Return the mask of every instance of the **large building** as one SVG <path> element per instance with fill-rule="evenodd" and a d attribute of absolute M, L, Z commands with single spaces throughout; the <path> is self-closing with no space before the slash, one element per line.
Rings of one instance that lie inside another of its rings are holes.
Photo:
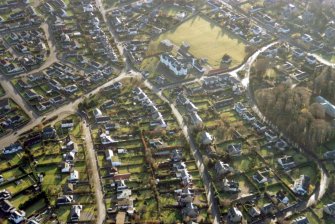
<path fill-rule="evenodd" d="M 186 65 L 183 63 L 179 61 L 173 56 L 169 54 L 165 53 L 164 53 L 160 55 L 160 62 L 167 66 L 175 75 L 180 76 L 184 76 L 188 74 L 188 70 Z"/>

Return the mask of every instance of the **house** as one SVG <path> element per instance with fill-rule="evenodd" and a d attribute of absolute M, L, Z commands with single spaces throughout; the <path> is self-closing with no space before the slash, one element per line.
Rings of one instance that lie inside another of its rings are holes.
<path fill-rule="evenodd" d="M 201 118 L 198 114 L 197 112 L 190 112 L 189 114 L 191 122 L 193 125 L 201 125 L 203 122 Z"/>
<path fill-rule="evenodd" d="M 181 169 L 180 176 L 182 183 L 183 186 L 188 186 L 192 184 L 192 177 L 189 173 L 187 169 L 183 169 L 182 171 Z"/>
<path fill-rule="evenodd" d="M 265 170 L 266 171 L 258 171 L 252 176 L 253 180 L 254 180 L 259 184 L 263 184 L 270 181 L 270 180 L 267 176 L 266 174 L 269 174 L 269 171 Z"/>
<path fill-rule="evenodd" d="M 106 133 L 102 133 L 100 136 L 101 143 L 104 145 L 113 144 L 117 143 L 119 141 L 117 141 L 113 139 L 108 135 Z"/>
<path fill-rule="evenodd" d="M 70 173 L 71 171 L 72 166 L 71 165 L 69 162 L 64 162 L 62 165 L 62 167 L 61 172 L 64 173 Z"/>
<path fill-rule="evenodd" d="M 309 219 L 308 221 L 307 217 L 301 216 L 297 218 L 292 221 L 292 224 L 310 224 Z"/>
<path fill-rule="evenodd" d="M 266 125 L 265 125 L 261 122 L 257 120 L 252 124 L 254 128 L 255 128 L 258 133 L 263 133 L 265 132 L 267 128 Z"/>
<path fill-rule="evenodd" d="M 209 145 L 213 142 L 213 138 L 208 132 L 204 132 L 202 135 L 202 144 L 205 145 Z"/>
<path fill-rule="evenodd" d="M 9 220 L 16 224 L 22 223 L 26 218 L 25 219 L 26 213 L 24 211 L 20 210 L 15 210 L 11 211 L 11 213 L 9 217 Z"/>
<path fill-rule="evenodd" d="M 305 175 L 301 175 L 297 180 L 295 180 L 292 190 L 295 194 L 300 195 L 304 195 L 308 194 L 310 182 L 310 178 L 309 177 Z"/>
<path fill-rule="evenodd" d="M 181 161 L 180 161 L 178 162 L 177 162 L 173 164 L 173 168 L 177 171 L 175 172 L 180 172 L 185 169 L 187 168 L 185 162 Z"/>
<path fill-rule="evenodd" d="M 34 90 L 30 90 L 30 89 L 25 92 L 25 98 L 26 96 L 28 100 L 32 100 L 40 97 Z"/>
<path fill-rule="evenodd" d="M 277 161 L 282 168 L 286 170 L 290 169 L 296 166 L 294 159 L 292 156 L 288 156 L 286 155 L 282 157 L 277 160 Z"/>
<path fill-rule="evenodd" d="M 305 58 L 307 63 L 310 65 L 315 65 L 317 62 L 317 60 L 315 56 L 311 55 L 307 55 Z"/>
<path fill-rule="evenodd" d="M 257 207 L 253 206 L 253 207 L 249 209 L 248 214 L 253 218 L 260 216 L 261 212 L 260 211 Z"/>
<path fill-rule="evenodd" d="M 116 130 L 120 128 L 120 125 L 116 123 L 106 123 L 105 125 L 104 123 L 104 127 L 106 131 L 111 131 Z"/>
<path fill-rule="evenodd" d="M 322 105 L 322 106 L 325 110 L 328 116 L 333 117 L 331 118 L 335 118 L 335 106 L 328 101 L 324 98 L 321 96 L 317 96 L 316 98 L 316 102 L 317 102 Z"/>
<path fill-rule="evenodd" d="M 323 37 L 324 36 L 326 40 L 330 41 L 334 41 L 335 37 L 335 27 L 329 26 L 328 26 L 324 32 L 324 33 Z"/>
<path fill-rule="evenodd" d="M 229 144 L 227 147 L 227 151 L 230 156 L 240 156 L 242 153 L 242 144 L 240 143 L 236 144 Z"/>
<path fill-rule="evenodd" d="M 52 127 L 50 125 L 49 127 L 45 127 L 43 130 L 43 138 L 50 139 L 56 138 L 57 134 L 56 130 Z"/>
<path fill-rule="evenodd" d="M 332 160 L 335 159 L 335 150 L 331 150 L 333 151 L 328 151 L 324 153 L 323 157 L 325 158 L 323 159 L 328 159 Z"/>
<path fill-rule="evenodd" d="M 74 124 L 74 123 L 72 119 L 67 119 L 63 120 L 61 124 L 61 128 L 73 128 Z"/>
<path fill-rule="evenodd" d="M 188 217 L 192 220 L 196 219 L 199 213 L 198 208 L 191 202 L 189 202 L 189 204 L 188 202 L 184 208 L 182 208 L 182 213 L 183 217 Z"/>
<path fill-rule="evenodd" d="M 176 190 L 175 191 L 176 195 L 177 193 L 177 199 L 180 205 L 182 206 L 193 201 L 194 197 L 194 194 L 192 193 L 190 188 L 188 187 L 185 188 Z"/>
<path fill-rule="evenodd" d="M 79 172 L 77 170 L 73 170 L 72 172 L 71 170 L 70 177 L 68 179 L 69 182 L 72 183 L 77 182 L 79 179 Z"/>
<path fill-rule="evenodd" d="M 23 150 L 23 148 L 20 143 L 16 143 L 12 144 L 6 147 L 2 150 L 4 155 L 12 154 L 17 152 Z"/>
<path fill-rule="evenodd" d="M 332 202 L 332 203 L 325 205 L 324 205 L 323 209 L 324 213 L 325 213 L 329 215 L 334 216 L 335 214 L 335 202 Z"/>
<path fill-rule="evenodd" d="M 276 197 L 278 201 L 286 205 L 289 203 L 289 198 L 285 195 L 288 193 L 284 192 L 286 191 L 280 190 L 276 193 Z"/>
<path fill-rule="evenodd" d="M 181 62 L 173 56 L 169 54 L 164 53 L 160 55 L 160 62 L 168 67 L 175 75 L 180 76 L 185 76 L 188 74 L 188 70 L 186 65 L 185 64 Z"/>
<path fill-rule="evenodd" d="M 134 199 L 132 198 L 128 198 L 120 200 L 119 200 L 116 205 L 119 210 L 126 210 L 129 215 L 132 215 L 133 214 L 135 210 L 133 204 Z"/>
<path fill-rule="evenodd" d="M 272 203 L 268 203 L 264 205 L 261 209 L 261 213 L 265 215 L 272 214 L 274 213 L 275 209 L 274 205 Z"/>
<path fill-rule="evenodd" d="M 275 134 L 277 133 L 275 133 L 271 130 L 267 130 L 265 133 L 265 137 L 266 137 L 268 141 L 273 142 L 277 140 L 278 138 L 279 137 Z"/>
<path fill-rule="evenodd" d="M 246 111 L 242 116 L 242 118 L 248 122 L 251 122 L 256 120 L 256 119 L 253 115 L 253 114 L 248 111 Z"/>
<path fill-rule="evenodd" d="M 70 220 L 73 222 L 76 222 L 80 220 L 81 212 L 83 208 L 83 206 L 81 205 L 73 205 L 71 208 L 70 216 Z"/>
<path fill-rule="evenodd" d="M 229 180 L 226 178 L 224 178 L 222 182 L 222 187 L 223 191 L 231 193 L 236 193 L 240 192 L 239 185 L 239 183 L 235 181 Z"/>
<path fill-rule="evenodd" d="M 5 189 L 3 190 L 1 190 L 0 193 L 0 198 L 1 202 L 3 200 L 7 200 L 12 198 L 10 197 L 12 197 L 10 192 Z"/>
<path fill-rule="evenodd" d="M 128 198 L 132 195 L 132 191 L 129 189 L 124 189 L 117 192 L 117 200 L 127 199 Z"/>
<path fill-rule="evenodd" d="M 228 223 L 241 223 L 243 218 L 242 212 L 236 207 L 233 207 L 229 209 L 228 212 L 227 219 L 228 217 Z"/>
<path fill-rule="evenodd" d="M 9 98 L 3 98 L 5 99 L 1 99 L 0 102 L 0 111 L 5 110 L 10 110 L 11 108 L 11 107 L 10 103 Z"/>
<path fill-rule="evenodd" d="M 225 164 L 225 163 L 221 161 L 217 161 L 215 165 L 215 169 L 218 176 L 223 175 L 233 172 L 233 168 L 230 167 L 229 164 Z"/>
<path fill-rule="evenodd" d="M 4 200 L 0 201 L 0 210 L 5 213 L 9 213 L 13 210 L 15 210 L 15 209 L 11 203 L 7 200 Z"/>
<path fill-rule="evenodd" d="M 108 100 L 110 101 L 106 101 L 102 106 L 104 109 L 110 109 L 114 107 L 116 103 L 114 100 Z"/>
<path fill-rule="evenodd" d="M 95 108 L 93 111 L 94 118 L 97 124 L 103 124 L 109 122 L 110 118 L 108 116 L 104 116 L 99 108 Z"/>
<path fill-rule="evenodd" d="M 75 161 L 76 157 L 76 153 L 75 151 L 71 151 L 63 155 L 63 157 L 66 162 L 73 163 Z"/>
<path fill-rule="evenodd" d="M 275 143 L 275 147 L 281 151 L 283 151 L 287 149 L 288 147 L 288 146 L 287 142 L 281 139 L 280 139 Z"/>
<path fill-rule="evenodd" d="M 240 102 L 236 103 L 234 106 L 234 110 L 240 115 L 241 115 L 247 111 L 247 107 L 246 109 L 243 104 Z"/>
<path fill-rule="evenodd" d="M 70 204 L 74 202 L 73 195 L 64 195 L 57 198 L 57 205 L 63 205 Z"/>
<path fill-rule="evenodd" d="M 180 162 L 182 159 L 182 151 L 178 149 L 174 149 L 171 153 L 171 160 L 174 162 Z"/>
<path fill-rule="evenodd" d="M 310 43 L 314 40 L 313 39 L 310 35 L 306 34 L 303 34 L 301 38 L 304 42 L 309 44 Z"/>

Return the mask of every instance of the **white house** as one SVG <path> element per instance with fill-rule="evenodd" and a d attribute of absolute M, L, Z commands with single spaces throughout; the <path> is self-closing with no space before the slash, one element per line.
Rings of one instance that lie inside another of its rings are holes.
<path fill-rule="evenodd" d="M 167 66 L 175 75 L 180 76 L 185 76 L 188 74 L 188 70 L 186 65 L 178 60 L 173 56 L 165 53 L 160 55 L 160 62 Z"/>
<path fill-rule="evenodd" d="M 79 179 L 79 172 L 77 170 L 73 170 L 70 174 L 70 177 L 68 178 L 69 182 L 77 182 Z"/>
<path fill-rule="evenodd" d="M 17 224 L 18 224 L 24 221 L 25 219 L 26 213 L 23 211 L 19 210 L 16 210 L 12 211 L 10 216 L 9 219 L 13 222 Z"/>
<path fill-rule="evenodd" d="M 295 194 L 300 195 L 304 195 L 308 194 L 309 187 L 310 183 L 310 179 L 309 177 L 305 175 L 302 175 L 296 180 L 295 181 L 292 189 Z"/>
<path fill-rule="evenodd" d="M 12 154 L 17 152 L 23 150 L 22 146 L 18 143 L 13 143 L 15 144 L 12 144 L 8 146 L 3 149 L 3 154 L 8 155 L 8 154 Z"/>

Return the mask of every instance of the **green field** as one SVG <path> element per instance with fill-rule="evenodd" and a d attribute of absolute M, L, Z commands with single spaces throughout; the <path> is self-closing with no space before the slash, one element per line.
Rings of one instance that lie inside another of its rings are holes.
<path fill-rule="evenodd" d="M 208 62 L 212 67 L 216 68 L 220 67 L 221 60 L 223 55 L 228 53 L 232 58 L 231 66 L 236 66 L 241 64 L 246 55 L 245 48 L 245 44 L 240 40 L 233 37 L 220 27 L 212 23 L 208 20 L 200 16 L 196 16 L 196 17 L 189 19 L 173 30 L 165 33 L 160 36 L 149 45 L 148 54 L 157 53 L 159 45 L 162 40 L 168 39 L 178 46 L 180 46 L 185 40 L 190 46 L 190 51 L 196 58 L 206 58 Z"/>

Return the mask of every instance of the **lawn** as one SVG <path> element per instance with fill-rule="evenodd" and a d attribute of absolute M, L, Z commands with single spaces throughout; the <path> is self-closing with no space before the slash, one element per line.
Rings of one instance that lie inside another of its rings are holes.
<path fill-rule="evenodd" d="M 241 64 L 246 55 L 245 48 L 245 44 L 240 40 L 233 37 L 221 28 L 208 20 L 200 16 L 196 16 L 186 21 L 173 30 L 165 33 L 160 36 L 149 45 L 148 55 L 158 52 L 158 48 L 161 41 L 165 39 L 172 41 L 175 45 L 180 46 L 185 40 L 190 46 L 190 53 L 199 58 L 206 58 L 210 66 L 219 68 L 223 54 L 229 54 L 232 58 L 231 66 L 236 66 Z"/>

